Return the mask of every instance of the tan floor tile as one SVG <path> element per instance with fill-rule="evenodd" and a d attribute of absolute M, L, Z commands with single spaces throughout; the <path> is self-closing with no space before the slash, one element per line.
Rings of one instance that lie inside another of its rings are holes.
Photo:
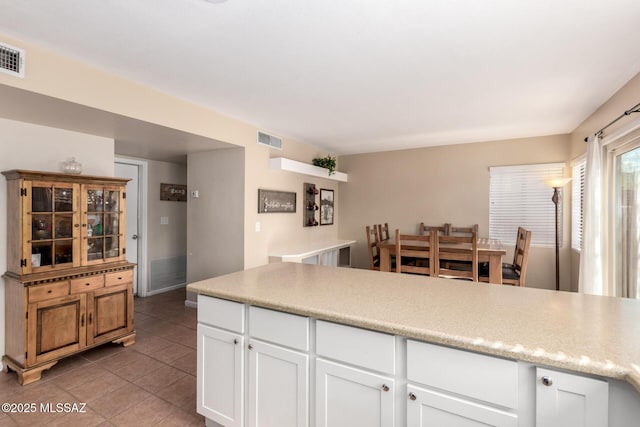
<path fill-rule="evenodd" d="M 176 406 L 185 410 L 195 413 L 196 409 L 196 376 L 188 375 L 165 388 L 157 393 L 158 396 L 170 402 Z"/>
<path fill-rule="evenodd" d="M 156 393 L 179 380 L 187 375 L 185 372 L 170 366 L 165 365 L 160 368 L 150 373 L 135 381 L 135 384 L 152 393 Z"/>
<path fill-rule="evenodd" d="M 151 372 L 158 369 L 162 366 L 162 363 L 150 357 L 132 350 L 129 350 L 118 354 L 112 357 L 103 360 L 101 363 L 104 368 L 129 381 L 134 381 Z"/>
<path fill-rule="evenodd" d="M 147 336 L 137 337 L 136 342 L 131 348 L 131 349 L 144 354 L 148 355 L 152 355 L 156 352 L 170 345 L 171 342 L 163 338 L 153 335 L 151 336 Z"/>
<path fill-rule="evenodd" d="M 145 400 L 114 417 L 108 421 L 117 426 L 131 426 L 135 427 L 140 426 L 153 426 L 169 415 L 172 410 L 171 405 L 165 401 L 155 396 L 150 396 Z"/>
<path fill-rule="evenodd" d="M 129 383 L 122 387 L 105 394 L 94 401 L 89 402 L 89 406 L 99 414 L 108 420 L 134 406 L 152 395 L 136 385 Z"/>
<path fill-rule="evenodd" d="M 196 413 L 188 412 L 182 410 L 174 406 L 172 412 L 155 426 L 160 427 L 190 427 L 205 426 L 205 418 L 200 415 Z"/>
<path fill-rule="evenodd" d="M 52 382 L 64 389 L 67 390 L 85 383 L 90 382 L 95 378 L 106 373 L 105 369 L 95 364 L 90 364 L 52 379 Z"/>
<path fill-rule="evenodd" d="M 192 349 L 176 343 L 170 343 L 168 346 L 159 350 L 152 355 L 153 358 L 167 364 L 188 354 Z"/>
<path fill-rule="evenodd" d="M 197 347 L 197 333 L 196 329 L 190 329 L 185 327 L 181 327 L 182 331 L 171 334 L 163 335 L 164 338 L 168 340 L 185 346 L 194 349 Z"/>
<path fill-rule="evenodd" d="M 63 417 L 57 418 L 47 425 L 52 427 L 57 426 L 65 427 L 74 426 L 91 427 L 101 425 L 105 422 L 104 418 L 91 409 L 87 407 L 84 413 L 73 412 L 65 414 Z"/>
<path fill-rule="evenodd" d="M 171 362 L 170 365 L 185 372 L 194 376 L 197 374 L 197 354 L 196 350 L 191 350 L 189 353 L 182 357 Z"/>
<path fill-rule="evenodd" d="M 48 370 L 43 371 L 42 376 L 42 380 L 48 380 L 65 374 L 78 368 L 88 365 L 89 362 L 84 358 L 78 355 L 75 355 L 68 357 L 61 360 Z"/>
<path fill-rule="evenodd" d="M 127 381 L 116 375 L 110 372 L 105 370 L 103 374 L 95 378 L 90 381 L 69 389 L 68 392 L 71 394 L 81 402 L 86 402 L 93 401 L 105 394 L 122 387 L 128 383 Z"/>
<path fill-rule="evenodd" d="M 120 344 L 107 343 L 107 344 L 102 345 L 86 351 L 79 355 L 92 362 L 96 362 L 104 358 L 112 356 L 127 349 Z"/>

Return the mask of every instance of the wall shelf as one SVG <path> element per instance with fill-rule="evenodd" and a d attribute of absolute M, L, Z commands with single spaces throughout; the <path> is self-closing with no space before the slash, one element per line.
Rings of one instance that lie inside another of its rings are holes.
<path fill-rule="evenodd" d="M 348 182 L 348 174 L 336 171 L 330 176 L 327 169 L 319 167 L 309 164 L 281 157 L 269 159 L 269 165 L 271 169 L 283 170 L 293 172 L 304 174 L 311 176 L 318 177 L 343 182 Z"/>

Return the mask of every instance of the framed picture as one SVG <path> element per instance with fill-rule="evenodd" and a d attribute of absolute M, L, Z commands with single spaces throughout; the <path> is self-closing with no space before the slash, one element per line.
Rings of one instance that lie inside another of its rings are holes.
<path fill-rule="evenodd" d="M 320 189 L 320 225 L 332 225 L 334 222 L 334 190 L 328 189 Z"/>
<path fill-rule="evenodd" d="M 187 202 L 187 186 L 185 185 L 175 184 L 161 183 L 160 194 L 160 200 L 169 201 L 176 201 Z"/>
<path fill-rule="evenodd" d="M 258 189 L 258 213 L 296 213 L 296 193 L 294 192 L 277 191 Z"/>

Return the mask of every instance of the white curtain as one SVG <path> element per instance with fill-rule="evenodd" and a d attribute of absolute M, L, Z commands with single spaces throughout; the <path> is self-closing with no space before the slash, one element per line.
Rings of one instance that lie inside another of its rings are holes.
<path fill-rule="evenodd" d="M 603 183 L 603 175 L 604 171 L 603 164 L 604 156 L 600 138 L 595 135 L 588 138 L 588 143 L 585 176 L 585 188 L 583 212 L 584 216 L 582 245 L 580 261 L 579 282 L 579 291 L 583 293 L 601 295 L 605 294 L 608 288 L 605 284 L 607 275 L 606 236 L 606 214 L 603 210 L 603 201 L 605 197 Z"/>

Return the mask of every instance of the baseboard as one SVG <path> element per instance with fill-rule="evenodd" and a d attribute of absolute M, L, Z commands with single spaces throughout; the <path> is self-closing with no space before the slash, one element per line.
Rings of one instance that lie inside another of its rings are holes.
<path fill-rule="evenodd" d="M 185 306 L 189 308 L 192 308 L 197 309 L 198 303 L 197 305 L 197 301 L 185 300 Z"/>
<path fill-rule="evenodd" d="M 146 295 L 147 297 L 150 296 L 167 292 L 173 290 L 186 287 L 186 283 L 182 283 L 180 284 L 179 284 L 151 291 L 148 291 Z"/>

